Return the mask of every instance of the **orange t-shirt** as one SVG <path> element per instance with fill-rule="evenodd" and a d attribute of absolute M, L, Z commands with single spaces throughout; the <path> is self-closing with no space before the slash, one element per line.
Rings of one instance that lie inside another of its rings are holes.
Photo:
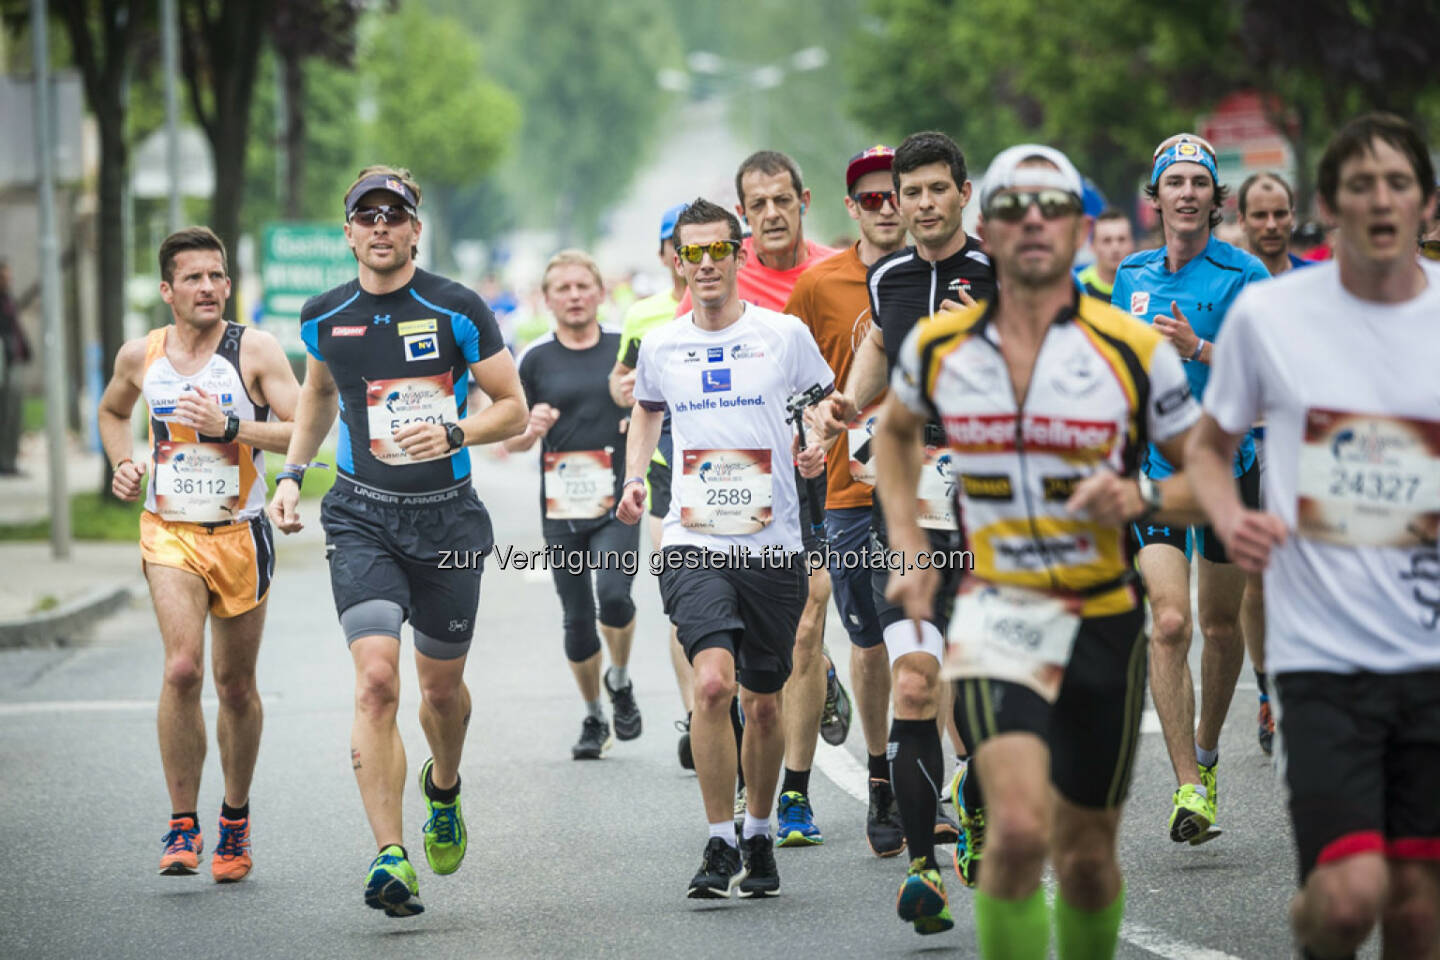
<path fill-rule="evenodd" d="M 858 349 L 872 327 L 867 281 L 867 267 L 859 258 L 857 244 L 813 266 L 796 283 L 782 312 L 799 317 L 810 329 L 822 354 L 835 374 L 837 389 L 845 382 Z M 871 506 L 873 487 L 850 478 L 848 434 L 842 434 L 829 454 L 826 508 L 835 509 Z"/>
<path fill-rule="evenodd" d="M 747 256 L 746 264 L 739 270 L 737 277 L 737 291 L 740 299 L 770 310 L 781 311 L 801 275 L 814 264 L 837 253 L 835 249 L 810 241 L 806 242 L 806 259 L 790 270 L 776 270 L 763 265 L 754 251 L 752 237 L 745 237 L 741 244 Z M 676 311 L 677 317 L 692 310 L 691 295 L 687 289 Z"/>

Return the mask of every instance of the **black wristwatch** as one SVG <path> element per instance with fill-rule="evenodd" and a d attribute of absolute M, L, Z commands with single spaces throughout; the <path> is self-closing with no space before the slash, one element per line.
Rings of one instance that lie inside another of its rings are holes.
<path fill-rule="evenodd" d="M 239 417 L 233 413 L 227 414 L 226 427 L 223 436 L 224 442 L 230 442 L 234 441 L 240 429 L 241 421 Z"/>
<path fill-rule="evenodd" d="M 465 445 L 465 437 L 463 429 L 456 423 L 441 423 L 445 429 L 450 451 L 457 450 Z"/>

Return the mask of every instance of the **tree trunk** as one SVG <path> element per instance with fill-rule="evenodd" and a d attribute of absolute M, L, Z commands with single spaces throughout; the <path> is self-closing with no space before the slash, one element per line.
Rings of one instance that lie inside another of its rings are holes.
<path fill-rule="evenodd" d="M 124 249 L 128 241 L 124 229 L 124 190 L 128 167 L 128 147 L 124 134 L 123 109 L 118 90 L 111 105 L 96 111 L 100 134 L 99 203 L 98 217 L 99 317 L 102 357 L 102 377 L 108 381 L 125 337 L 124 319 L 125 305 Z M 103 458 L 100 495 L 113 499 L 109 458 Z"/>
<path fill-rule="evenodd" d="M 285 93 L 285 109 L 283 142 L 279 147 L 285 151 L 288 181 L 285 185 L 284 216 L 294 220 L 302 219 L 305 190 L 305 156 L 304 73 L 302 60 L 295 51 L 287 49 L 278 56 Z"/>

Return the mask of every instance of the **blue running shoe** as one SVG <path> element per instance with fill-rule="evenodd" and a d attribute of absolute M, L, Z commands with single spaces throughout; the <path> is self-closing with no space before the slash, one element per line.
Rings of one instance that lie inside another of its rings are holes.
<path fill-rule="evenodd" d="M 922 935 L 939 933 L 950 929 L 954 926 L 943 884 L 938 870 L 928 866 L 923 858 L 917 858 L 911 861 L 906 878 L 897 896 L 896 909 L 900 919 L 912 923 L 916 932 Z"/>
<path fill-rule="evenodd" d="M 814 822 L 814 815 L 807 796 L 796 791 L 788 791 L 780 796 L 777 807 L 778 828 L 777 833 L 777 845 L 783 847 L 818 845 L 823 844 L 823 836 Z"/>

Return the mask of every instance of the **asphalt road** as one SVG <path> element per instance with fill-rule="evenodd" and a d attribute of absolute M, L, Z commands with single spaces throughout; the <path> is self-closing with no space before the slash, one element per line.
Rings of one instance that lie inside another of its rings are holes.
<path fill-rule="evenodd" d="M 877 860 L 864 841 L 864 750 L 858 727 L 843 748 L 821 747 L 811 794 L 826 841 L 822 847 L 777 852 L 784 894 L 775 901 L 694 903 L 683 896 L 706 836 L 696 782 L 676 764 L 673 721 L 682 715 L 665 651 L 666 626 L 652 577 L 637 578 L 640 625 L 632 668 L 646 733 L 593 764 L 569 759 L 583 713 L 562 653 L 560 610 L 547 573 L 487 570 L 482 590 L 480 628 L 467 669 L 475 710 L 462 771 L 470 850 L 462 870 L 448 878 L 430 875 L 421 853 L 422 811 L 412 773 L 406 799 L 407 840 L 419 870 L 424 915 L 396 921 L 362 906 L 362 885 L 374 849 L 347 759 L 353 671 L 334 616 L 320 541 L 314 530 L 281 545 L 259 675 L 267 722 L 251 800 L 256 870 L 244 884 L 217 887 L 207 876 L 163 878 L 154 871 L 169 811 L 153 729 L 162 653 L 149 609 L 133 609 L 108 620 L 85 647 L 0 653 L 0 958 L 255 957 L 573 957 L 840 957 L 975 956 L 969 893 L 945 870 L 957 929 L 921 938 L 892 911 L 904 859 Z M 1290 957 L 1285 908 L 1294 884 L 1294 858 L 1279 782 L 1254 738 L 1255 693 L 1247 669 L 1221 743 L 1222 837 L 1198 849 L 1172 844 L 1165 829 L 1173 786 L 1153 714 L 1149 714 L 1121 842 L 1128 894 L 1120 957 L 1213 960 Z M 540 547 L 535 464 L 521 456 L 499 464 L 477 457 L 478 486 L 494 517 L 498 544 Z M 199 803 L 208 848 L 213 845 L 221 785 L 213 735 L 214 702 L 206 697 L 212 737 Z M 427 755 L 416 715 L 417 695 L 407 651 L 400 720 L 412 772 Z M 828 644 L 843 652 L 847 642 L 832 613 Z"/>

